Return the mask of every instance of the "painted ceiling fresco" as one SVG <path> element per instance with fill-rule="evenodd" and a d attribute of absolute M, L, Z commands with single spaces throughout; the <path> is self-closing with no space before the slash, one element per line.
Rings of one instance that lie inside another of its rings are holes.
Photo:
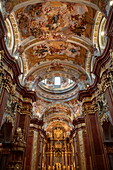
<path fill-rule="evenodd" d="M 45 122 L 45 130 L 50 131 L 54 127 L 62 127 L 69 131 L 70 131 L 72 125 L 72 121 L 75 117 L 80 116 L 81 112 L 81 106 L 78 102 L 76 98 L 79 90 L 87 88 L 88 83 L 90 84 L 91 76 L 90 78 L 91 64 L 91 60 L 93 56 L 94 51 L 93 38 L 93 32 L 97 14 L 100 8 L 104 15 L 105 12 L 105 7 L 108 0 L 81 0 L 76 2 L 72 0 L 64 1 L 51 1 L 47 0 L 43 1 L 29 0 L 5 0 L 5 7 L 7 14 L 5 17 L 10 15 L 10 21 L 13 17 L 12 21 L 15 22 L 12 24 L 15 35 L 15 50 L 13 54 L 18 55 L 22 59 L 23 67 L 23 84 L 31 90 L 36 91 L 37 95 L 37 100 L 33 106 L 33 115 L 41 119 L 43 118 Z M 43 88 L 39 83 L 45 79 L 50 80 L 54 77 L 62 77 L 62 80 L 69 79 L 73 80 L 73 87 L 66 91 L 61 91 L 61 94 L 54 91 L 50 91 Z M 18 36 L 18 41 L 16 41 L 16 36 Z"/>
<path fill-rule="evenodd" d="M 86 54 L 87 50 L 84 48 L 76 45 L 76 44 L 64 42 L 65 41 L 50 41 L 52 42 L 45 43 L 38 45 L 34 45 L 34 46 L 27 49 L 25 53 L 27 58 L 28 62 L 29 69 L 35 65 L 33 64 L 37 64 L 36 63 L 47 59 L 52 60 L 56 58 L 61 60 L 66 59 L 71 60 L 84 67 Z"/>
<path fill-rule="evenodd" d="M 55 103 L 47 102 L 42 99 L 37 100 L 34 104 L 34 115 L 36 115 L 40 117 L 41 116 L 48 117 L 46 116 L 51 115 L 55 113 L 57 114 L 58 117 L 58 113 L 63 113 L 69 116 L 71 116 L 72 113 L 70 107 L 71 105 L 60 103 L 56 103 L 55 105 Z"/>
<path fill-rule="evenodd" d="M 29 36 L 33 36 L 38 39 L 43 40 L 45 39 L 50 40 L 64 40 L 68 37 L 74 35 L 72 34 L 80 36 L 85 34 L 86 34 L 86 36 L 90 38 L 90 31 L 87 32 L 87 34 L 85 32 L 86 28 L 88 27 L 88 28 L 92 26 L 94 22 L 92 18 L 93 18 L 94 13 L 92 9 L 91 16 L 89 16 L 88 13 L 89 12 L 88 7 L 85 6 L 87 5 L 81 4 L 65 3 L 56 1 L 58 2 L 55 2 L 38 3 L 34 5 L 29 5 L 25 8 L 16 11 L 16 16 L 19 28 L 22 38 L 23 39 Z"/>
<path fill-rule="evenodd" d="M 50 124 L 48 128 L 51 128 L 57 125 L 54 124 L 61 125 L 59 126 L 63 125 L 66 129 L 66 127 L 70 128 L 68 126 L 68 122 L 65 121 L 67 121 L 66 118 L 66 116 L 68 120 L 70 116 L 71 121 L 72 119 L 73 121 L 74 115 L 75 117 L 80 116 L 81 112 L 81 108 L 79 103 L 77 103 L 76 99 L 69 101 L 65 103 L 55 103 L 47 102 L 41 99 L 38 99 L 40 100 L 36 100 L 38 101 L 34 103 L 34 116 L 38 116 L 40 118 L 41 116 L 45 118 L 44 120 L 47 125 L 49 120 L 50 122 Z M 48 120 L 48 115 L 51 118 L 49 119 Z M 53 116 L 55 118 L 52 118 L 52 114 Z M 62 113 L 64 114 L 66 115 L 62 115 Z M 51 124 L 52 122 L 52 126 Z"/>
<path fill-rule="evenodd" d="M 60 55 L 64 55 L 64 54 L 70 57 L 75 58 L 75 56 L 80 55 L 80 49 L 79 45 L 78 47 L 75 45 L 71 43 L 61 42 L 49 42 L 51 43 L 40 44 L 42 45 L 37 45 L 33 47 L 33 54 L 39 58 L 42 58 L 48 55 L 53 55 L 55 54 Z"/>
<path fill-rule="evenodd" d="M 40 118 L 43 114 L 43 110 L 46 108 L 49 103 L 50 105 L 50 103 L 46 101 L 46 102 L 42 99 L 37 100 L 36 102 L 34 102 L 33 106 L 33 110 L 34 116 L 36 116 Z"/>
<path fill-rule="evenodd" d="M 46 116 L 54 113 L 66 113 L 70 115 L 71 115 L 69 109 L 65 108 L 67 107 L 60 106 L 62 107 L 58 106 L 61 104 L 57 105 L 53 107 L 52 107 L 45 112 Z"/>

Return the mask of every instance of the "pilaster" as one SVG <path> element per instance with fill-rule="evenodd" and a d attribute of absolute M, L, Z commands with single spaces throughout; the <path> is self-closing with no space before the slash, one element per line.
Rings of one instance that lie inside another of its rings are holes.
<path fill-rule="evenodd" d="M 102 170 L 107 170 L 109 169 L 108 162 L 106 155 L 105 148 L 104 149 L 102 134 L 99 121 L 98 118 L 98 107 L 96 103 L 96 101 L 92 101 L 94 102 L 88 102 L 83 104 L 83 113 L 85 117 L 86 126 L 87 130 L 88 139 L 89 143 L 90 155 L 90 160 L 92 167 L 91 165 L 90 169 L 99 170 L 104 169 Z"/>
<path fill-rule="evenodd" d="M 27 140 L 26 156 L 25 165 L 25 170 L 35 170 L 39 169 L 41 170 L 42 166 L 43 146 L 44 140 L 43 142 L 42 138 L 45 139 L 41 136 L 43 135 L 43 131 L 42 129 L 43 121 L 41 120 L 36 119 L 38 118 L 32 118 L 30 122 L 30 126 L 29 133 Z"/>
<path fill-rule="evenodd" d="M 75 132 L 73 133 L 73 137 L 74 143 L 75 151 L 76 159 L 75 157 L 76 163 L 76 169 L 85 170 L 90 169 L 89 153 L 89 151 L 86 131 L 85 121 L 83 117 L 79 117 L 73 121 L 73 124 L 75 128 L 74 129 Z"/>

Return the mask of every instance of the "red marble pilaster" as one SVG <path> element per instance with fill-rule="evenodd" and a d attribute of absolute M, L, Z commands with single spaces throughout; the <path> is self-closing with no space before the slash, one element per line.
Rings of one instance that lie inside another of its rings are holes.
<path fill-rule="evenodd" d="M 31 170 L 31 166 L 32 160 L 31 161 L 32 157 L 32 153 L 33 141 L 33 135 L 34 135 L 32 130 L 30 129 L 29 128 L 29 133 L 27 141 L 26 150 L 25 161 L 25 165 L 24 163 L 25 167 L 24 169 L 27 170 Z"/>
<path fill-rule="evenodd" d="M 30 118 L 32 105 L 31 104 L 26 102 L 27 103 L 24 102 L 22 106 L 22 110 L 21 113 L 19 117 L 19 126 L 22 130 L 24 134 L 25 142 L 27 139 L 28 133 L 30 125 Z"/>
<path fill-rule="evenodd" d="M 92 165 L 93 166 L 89 168 L 95 170 L 109 170 L 109 167 L 107 158 L 104 147 L 103 142 L 102 135 L 99 122 L 98 120 L 98 116 L 97 116 L 98 114 L 96 110 L 97 109 L 92 109 L 91 103 L 89 104 L 90 103 L 85 103 L 85 105 L 87 108 L 85 115 L 85 119 L 87 131 L 89 145 L 90 153 L 90 161 Z"/>
<path fill-rule="evenodd" d="M 34 119 L 31 119 L 30 123 L 29 136 L 28 134 L 27 145 L 26 149 L 25 164 L 25 170 L 36 170 L 38 169 L 38 165 L 40 161 L 40 157 L 39 152 L 40 149 L 41 133 L 42 130 L 41 130 L 43 123 L 43 122 L 38 120 L 37 118 L 32 118 Z"/>

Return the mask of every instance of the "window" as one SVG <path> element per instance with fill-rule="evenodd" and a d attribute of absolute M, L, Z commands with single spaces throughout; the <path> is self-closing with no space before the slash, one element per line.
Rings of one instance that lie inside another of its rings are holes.
<path fill-rule="evenodd" d="M 61 84 L 60 77 L 55 77 L 54 85 L 60 85 Z"/>

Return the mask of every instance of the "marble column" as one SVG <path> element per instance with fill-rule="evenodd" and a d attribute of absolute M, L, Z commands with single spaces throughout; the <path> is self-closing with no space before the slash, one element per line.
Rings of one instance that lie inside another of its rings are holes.
<path fill-rule="evenodd" d="M 76 169 L 86 170 L 89 169 L 90 165 L 89 156 L 89 152 L 88 148 L 87 137 L 86 130 L 85 121 L 83 117 L 80 117 L 78 118 L 73 121 L 74 129 L 75 132 L 73 132 L 75 136 L 74 137 L 75 146 L 76 162 Z"/>
<path fill-rule="evenodd" d="M 41 138 L 42 129 L 43 121 L 36 119 L 38 118 L 33 118 L 32 120 L 31 118 L 30 125 L 29 133 L 27 141 L 26 154 L 25 169 L 26 170 L 34 170 L 41 169 L 42 164 L 40 160 L 42 160 L 43 152 L 42 153 L 43 149 L 43 140 Z"/>

